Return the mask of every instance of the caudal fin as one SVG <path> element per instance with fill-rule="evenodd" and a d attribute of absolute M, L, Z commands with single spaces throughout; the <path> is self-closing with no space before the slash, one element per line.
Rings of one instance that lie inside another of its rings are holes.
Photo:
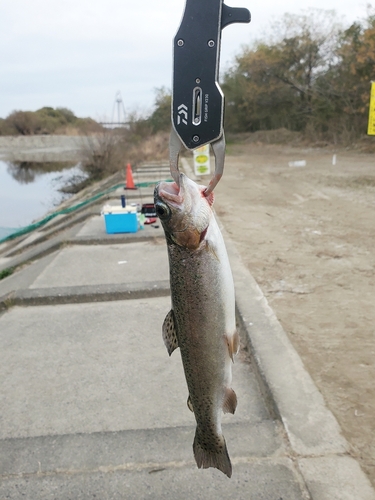
<path fill-rule="evenodd" d="M 212 467 L 216 468 L 225 474 L 230 478 L 232 474 L 232 467 L 225 441 L 224 436 L 217 436 L 213 442 L 211 439 L 205 439 L 205 437 L 201 436 L 197 428 L 193 444 L 194 455 L 198 468 L 207 468 Z"/>

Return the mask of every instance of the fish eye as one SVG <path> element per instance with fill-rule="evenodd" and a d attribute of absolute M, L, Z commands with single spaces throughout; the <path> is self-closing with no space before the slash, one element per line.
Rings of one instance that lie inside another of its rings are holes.
<path fill-rule="evenodd" d="M 155 207 L 157 216 L 161 219 L 167 219 L 171 214 L 170 208 L 166 205 L 162 203 L 157 203 Z"/>

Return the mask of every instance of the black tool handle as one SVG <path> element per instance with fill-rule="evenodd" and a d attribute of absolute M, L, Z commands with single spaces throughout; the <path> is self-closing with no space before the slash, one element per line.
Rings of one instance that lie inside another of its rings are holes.
<path fill-rule="evenodd" d="M 174 39 L 173 95 L 172 106 L 172 123 L 183 144 L 189 149 L 194 149 L 205 144 L 213 142 L 219 139 L 223 132 L 224 96 L 218 83 L 218 78 L 220 54 L 221 30 L 229 24 L 240 22 L 250 22 L 250 12 L 244 8 L 232 8 L 225 5 L 222 0 L 187 0 L 184 15 L 179 29 Z"/>

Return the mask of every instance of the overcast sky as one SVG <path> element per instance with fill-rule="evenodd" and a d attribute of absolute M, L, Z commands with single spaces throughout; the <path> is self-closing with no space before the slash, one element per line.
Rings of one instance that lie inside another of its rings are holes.
<path fill-rule="evenodd" d="M 180 23 L 186 0 L 0 0 L 0 117 L 5 117 L 15 109 L 34 110 L 44 106 L 67 107 L 79 116 L 89 116 L 99 120 L 106 118 L 111 119 L 116 92 L 120 90 L 127 112 L 137 110 L 143 112 L 151 108 L 154 101 L 155 89 L 164 86 L 171 88 L 172 40 Z M 222 44 L 221 67 L 228 67 L 236 54 L 240 52 L 242 46 L 261 36 L 267 29 L 272 21 L 286 13 L 300 13 L 305 8 L 334 9 L 347 24 L 366 16 L 366 1 L 340 0 L 227 0 L 228 5 L 248 8 L 253 16 L 250 25 L 230 25 L 223 31 Z"/>

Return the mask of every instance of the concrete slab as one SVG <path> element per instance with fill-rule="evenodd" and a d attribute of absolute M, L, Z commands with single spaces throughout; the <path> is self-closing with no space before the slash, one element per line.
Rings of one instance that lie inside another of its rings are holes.
<path fill-rule="evenodd" d="M 108 198 L 117 199 L 120 203 L 121 195 L 125 195 L 126 199 L 130 202 L 139 202 L 143 203 L 143 199 L 153 198 L 153 194 L 156 181 L 152 181 L 152 185 L 139 187 L 136 189 L 127 189 L 123 187 L 119 187 L 114 191 L 108 194 Z M 146 179 L 133 180 L 136 184 L 140 183 L 144 183 L 148 182 L 148 178 Z"/>
<path fill-rule="evenodd" d="M 39 437 L 19 439 L 6 439 L 1 441 L 0 456 L 0 471 L 2 475 L 32 474 L 83 471 L 91 471 L 109 467 L 131 469 L 136 464 L 152 464 L 156 465 L 172 463 L 189 464 L 194 462 L 191 449 L 195 430 L 194 426 L 131 430 L 126 431 Z M 223 430 L 230 449 L 231 459 L 238 461 L 252 457 L 263 458 L 275 455 L 283 456 L 286 452 L 279 428 L 273 421 L 266 420 L 255 424 L 244 422 L 233 424 L 224 424 Z"/>
<path fill-rule="evenodd" d="M 151 178 L 154 176 L 159 178 L 160 180 L 162 177 L 168 176 L 166 177 L 171 177 L 170 170 L 169 166 L 155 166 L 151 167 L 141 166 L 133 171 L 133 176 L 136 177 L 140 175 L 148 176 Z"/>
<path fill-rule="evenodd" d="M 375 494 L 370 482 L 363 473 L 357 461 L 349 456 L 329 456 L 327 457 L 312 457 L 299 460 L 299 465 L 311 495 L 314 499 L 325 500 L 375 500 Z"/>
<path fill-rule="evenodd" d="M 1 266 L 4 267 L 2 266 L 6 267 L 7 263 L 12 259 L 8 258 L 0 257 L 0 266 Z"/>
<path fill-rule="evenodd" d="M 102 302 L 117 300 L 127 300 L 140 299 L 170 296 L 170 288 L 168 279 L 163 281 L 139 282 L 118 284 L 96 285 L 52 287 L 46 288 L 20 289 L 0 298 L 0 310 L 9 308 L 9 304 L 13 306 L 18 305 L 24 306 L 47 305 L 70 304 Z"/>
<path fill-rule="evenodd" d="M 0 263 L 0 271 L 7 267 L 16 267 L 28 262 L 35 260 L 60 248 L 64 242 L 68 241 L 74 238 L 81 226 L 82 221 L 76 221 L 76 224 L 71 227 L 62 230 L 58 233 L 53 235 L 48 239 L 26 249 L 21 253 L 10 258 L 6 266 Z"/>
<path fill-rule="evenodd" d="M 134 174 L 134 178 L 140 182 L 150 179 L 151 182 L 160 182 L 158 181 L 163 180 L 172 179 L 169 167 L 168 168 L 156 169 L 147 169 L 143 168 L 139 170 L 137 170 Z"/>
<path fill-rule="evenodd" d="M 80 224 L 92 215 L 91 207 L 84 211 L 79 211 L 73 215 L 67 215 L 53 226 L 46 229 L 45 227 L 41 228 L 40 231 L 35 231 L 28 236 L 25 237 L 25 239 L 18 243 L 10 243 L 6 253 L 6 257 L 21 257 L 31 251 L 36 250 L 41 248 L 42 244 L 48 249 L 49 246 L 53 245 L 52 242 L 54 238 L 61 241 L 63 233 L 76 233 Z M 35 232 L 35 239 L 33 236 Z"/>
<path fill-rule="evenodd" d="M 0 245 L 0 256 L 3 253 L 8 246 L 8 242 L 7 241 L 5 242 L 1 242 Z"/>
<path fill-rule="evenodd" d="M 164 280 L 169 276 L 167 250 L 164 241 L 140 242 L 121 244 L 86 246 L 77 246 L 65 247 L 57 254 L 55 258 L 38 276 L 29 288 L 43 288 L 65 286 L 111 284 L 127 283 L 145 281 L 155 281 Z"/>
<path fill-rule="evenodd" d="M 86 433 L 187 425 L 194 425 L 194 415 L 186 408 L 187 388 L 178 351 L 169 358 L 161 338 L 161 325 L 171 305 L 168 297 L 150 299 L 55 306 L 15 307 L 0 316 L 0 343 L 1 347 L 0 378 L 3 382 L 0 398 L 0 439 L 62 434 Z M 235 415 L 225 415 L 223 421 L 233 424 L 240 422 L 256 423 L 269 418 L 269 414 L 258 388 L 255 377 L 245 356 L 240 356 L 234 366 L 233 387 L 237 393 L 239 404 Z"/>
<path fill-rule="evenodd" d="M 45 268 L 45 267 L 53 261 L 57 254 L 57 252 L 54 252 L 34 262 L 4 279 L 0 281 L 0 298 L 5 295 L 18 290 L 28 288 L 35 280 Z"/>
<path fill-rule="evenodd" d="M 14 246 L 12 246 L 11 251 L 12 252 L 19 250 L 29 245 L 38 239 L 43 234 L 39 231 L 36 230 L 25 236 L 24 239 Z"/>
<path fill-rule="evenodd" d="M 220 499 L 233 500 L 301 500 L 306 499 L 296 476 L 291 459 L 282 458 L 272 462 L 257 459 L 246 463 L 235 464 L 235 475 L 230 480 L 217 470 L 197 470 L 194 464 L 168 464 L 160 466 L 154 464 L 134 465 L 129 471 L 125 466 L 124 470 L 108 467 L 91 472 L 81 471 L 77 474 L 39 475 L 26 478 L 13 477 L 4 481 L 0 487 L 0 497 L 14 500 L 29 498 L 64 500 L 70 499 L 79 500 L 90 500 L 94 498 L 116 500 L 122 499 L 131 500 L 151 499 L 156 500 L 180 500 L 193 499 L 216 500 Z"/>
<path fill-rule="evenodd" d="M 136 171 L 147 171 L 147 170 L 151 171 L 155 170 L 159 171 L 160 169 L 170 173 L 169 159 L 164 160 L 166 161 L 160 162 L 146 162 L 140 165 L 136 168 Z"/>
<path fill-rule="evenodd" d="M 164 181 L 166 180 L 170 180 L 171 176 L 169 172 L 168 173 L 158 172 L 139 172 L 134 175 L 134 181 L 136 186 L 141 186 L 145 183 L 149 184 L 153 183 L 153 186 L 148 186 L 151 187 L 155 187 L 156 184 L 162 180 Z"/>
<path fill-rule="evenodd" d="M 67 215 L 63 214 L 62 214 L 55 216 L 55 217 L 42 226 L 40 230 L 43 231 L 47 230 L 52 226 L 59 224 L 64 221 L 67 217 Z"/>

